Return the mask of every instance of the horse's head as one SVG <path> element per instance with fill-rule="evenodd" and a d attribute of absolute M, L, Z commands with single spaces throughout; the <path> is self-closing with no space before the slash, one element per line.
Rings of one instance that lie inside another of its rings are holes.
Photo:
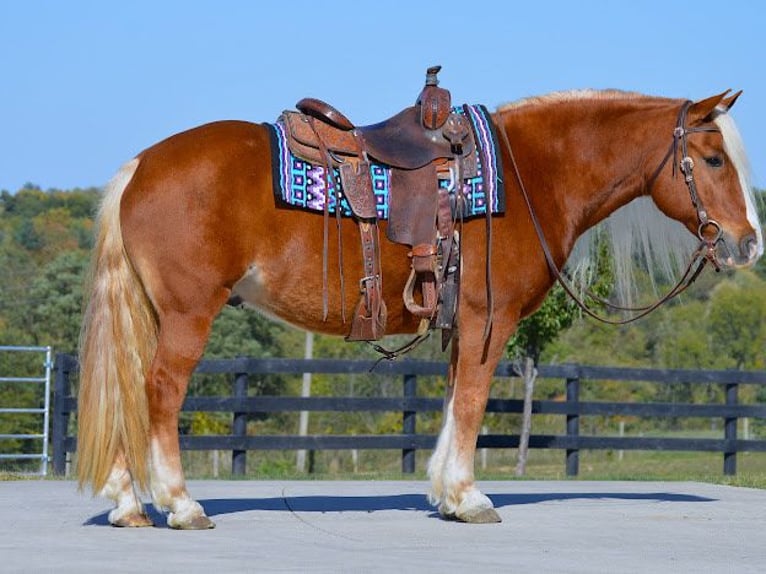
<path fill-rule="evenodd" d="M 728 112 L 742 92 L 727 97 L 727 92 L 696 102 L 685 102 L 679 109 L 670 147 L 650 181 L 650 193 L 656 205 L 667 215 L 681 222 L 708 247 L 717 264 L 728 267 L 752 266 L 763 252 L 763 239 L 749 179 L 744 149 L 735 126 Z"/>

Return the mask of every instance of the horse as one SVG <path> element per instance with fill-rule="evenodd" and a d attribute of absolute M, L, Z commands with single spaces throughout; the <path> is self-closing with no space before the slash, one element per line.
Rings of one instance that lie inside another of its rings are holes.
<path fill-rule="evenodd" d="M 114 526 L 152 526 L 139 494 L 147 490 L 173 529 L 205 529 L 215 526 L 188 491 L 179 454 L 178 421 L 190 377 L 203 353 L 215 316 L 234 295 L 269 317 L 309 331 L 341 336 L 350 328 L 343 319 L 342 301 L 358 298 L 358 286 L 330 274 L 326 279 L 329 297 L 323 302 L 322 264 L 341 268 L 347 277 L 364 276 L 354 219 L 342 219 L 331 233 L 340 237 L 349 255 L 322 251 L 323 215 L 281 207 L 275 202 L 269 138 L 266 125 L 229 119 L 199 126 L 154 144 L 123 165 L 106 187 L 98 214 L 89 293 L 81 331 L 77 469 L 79 485 L 114 501 L 108 520 Z M 551 265 L 562 268 L 580 236 L 637 198 L 685 228 L 687 236 L 704 246 L 705 257 L 721 268 L 751 267 L 764 250 L 743 146 L 729 111 L 739 95 L 727 92 L 696 101 L 611 90 L 575 90 L 528 98 L 498 107 L 490 116 L 501 138 L 502 179 L 506 189 L 506 213 L 493 216 L 490 236 L 482 219 L 465 220 L 461 233 L 461 269 L 455 333 L 450 344 L 442 427 L 428 465 L 430 500 L 444 518 L 471 523 L 497 522 L 501 519 L 474 481 L 474 456 L 493 374 L 520 320 L 537 310 L 556 279 Z M 388 334 L 410 334 L 418 331 L 420 320 L 407 311 L 400 297 L 409 275 L 406 246 L 382 240 L 380 256 Z M 487 268 L 491 272 L 492 298 L 487 291 Z"/>

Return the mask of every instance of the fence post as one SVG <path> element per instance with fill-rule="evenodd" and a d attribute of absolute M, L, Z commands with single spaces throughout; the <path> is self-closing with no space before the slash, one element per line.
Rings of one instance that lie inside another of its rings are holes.
<path fill-rule="evenodd" d="M 404 375 L 403 382 L 404 399 L 406 401 L 411 398 L 415 398 L 417 393 L 417 376 L 413 374 L 409 373 Z M 414 448 L 402 450 L 402 473 L 411 474 L 415 472 L 416 452 Z M 403 410 L 403 422 L 402 435 L 414 435 L 416 432 L 416 411 L 412 410 Z"/>
<path fill-rule="evenodd" d="M 736 476 L 737 456 L 736 444 L 729 449 L 724 450 L 724 462 L 723 471 L 726 476 Z M 726 441 L 736 441 L 737 437 L 737 424 L 738 420 L 736 416 L 724 418 L 724 437 Z M 726 397 L 725 402 L 727 406 L 733 406 L 738 404 L 738 383 L 727 383 L 725 386 L 725 393 Z"/>
<path fill-rule="evenodd" d="M 567 405 L 577 405 L 579 402 L 580 386 L 580 381 L 579 377 L 568 377 L 566 380 L 566 397 Z M 579 472 L 579 448 L 566 449 L 566 476 L 577 476 Z M 569 413 L 566 417 L 566 429 L 567 437 L 576 439 L 579 435 L 579 413 Z"/>
<path fill-rule="evenodd" d="M 245 437 L 247 434 L 247 413 L 241 412 L 233 412 L 232 435 L 236 437 Z M 241 475 L 246 474 L 246 461 L 247 451 L 234 449 L 232 452 L 232 475 Z M 234 398 L 243 399 L 247 398 L 248 384 L 249 382 L 247 373 L 239 373 L 235 375 L 234 390 Z"/>
<path fill-rule="evenodd" d="M 71 391 L 70 371 L 66 366 L 68 356 L 61 354 L 57 354 L 55 360 L 54 402 L 53 407 L 52 436 L 52 446 L 53 454 L 52 458 L 54 475 L 64 475 L 66 471 L 66 449 L 65 445 L 69 418 L 69 412 L 65 408 L 65 403 Z"/>

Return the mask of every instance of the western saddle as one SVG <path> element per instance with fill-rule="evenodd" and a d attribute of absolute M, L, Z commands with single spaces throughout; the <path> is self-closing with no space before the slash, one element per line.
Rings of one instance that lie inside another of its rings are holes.
<path fill-rule="evenodd" d="M 315 98 L 304 98 L 295 105 L 299 112 L 285 111 L 282 116 L 289 148 L 295 156 L 324 167 L 326 190 L 338 187 L 331 184 L 336 169 L 339 173 L 342 190 L 360 230 L 365 275 L 360 280 L 361 296 L 355 310 L 347 340 L 378 340 L 385 334 L 386 306 L 383 300 L 377 211 L 370 170 L 371 161 L 390 168 L 389 216 L 386 235 L 390 241 L 410 246 L 411 270 L 403 295 L 406 308 L 421 320 L 421 333 L 427 327 L 443 329 L 445 346 L 451 335 L 456 308 L 459 272 L 459 236 L 454 223 L 462 199 L 462 181 L 477 174 L 475 138 L 468 118 L 452 110 L 450 92 L 438 86 L 437 75 L 441 67 L 435 66 L 427 69 L 425 86 L 414 104 L 389 119 L 373 125 L 357 127 L 346 116 L 329 104 Z M 324 266 L 324 310 L 327 315 L 327 285 L 328 201 L 325 201 Z M 448 186 L 439 186 L 439 179 L 450 182 Z M 415 293 L 419 288 L 418 302 Z"/>

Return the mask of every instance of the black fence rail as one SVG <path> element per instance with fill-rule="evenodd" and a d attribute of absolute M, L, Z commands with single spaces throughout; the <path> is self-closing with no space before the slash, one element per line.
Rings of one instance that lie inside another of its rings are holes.
<path fill-rule="evenodd" d="M 532 406 L 533 414 L 566 416 L 566 435 L 530 435 L 530 448 L 565 450 L 567 476 L 577 476 L 580 450 L 655 450 L 720 452 L 723 456 L 723 471 L 727 476 L 736 474 L 738 452 L 766 452 L 766 440 L 739 439 L 737 435 L 738 420 L 744 418 L 766 418 L 766 404 L 740 404 L 738 396 L 741 385 L 766 385 L 766 372 L 678 370 L 561 365 L 539 367 L 539 376 L 548 379 L 561 379 L 566 393 L 565 401 L 535 400 Z M 447 363 L 409 360 L 379 363 L 372 375 L 402 376 L 402 396 L 393 398 L 248 396 L 250 375 L 319 373 L 341 375 L 368 374 L 372 363 L 368 361 L 313 359 L 265 359 L 241 358 L 229 360 L 202 360 L 195 371 L 201 374 L 228 374 L 234 376 L 233 395 L 226 397 L 187 397 L 183 411 L 232 412 L 231 435 L 201 436 L 181 435 L 180 442 L 183 450 L 232 450 L 232 474 L 244 475 L 247 450 L 402 449 L 402 472 L 414 473 L 416 450 L 434 448 L 437 436 L 417 433 L 417 413 L 441 411 L 443 404 L 442 398 L 417 396 L 417 376 L 446 376 Z M 402 432 L 398 434 L 366 435 L 281 435 L 253 436 L 247 434 L 247 421 L 251 415 L 289 411 L 402 412 Z M 604 381 L 628 382 L 715 384 L 723 386 L 725 403 L 708 404 L 599 402 L 579 400 L 582 381 Z M 620 436 L 584 436 L 580 434 L 581 416 L 688 417 L 721 418 L 724 438 L 676 438 Z M 65 472 L 68 454 L 76 452 L 76 437 L 68 434 L 70 418 L 77 411 L 77 401 L 72 392 L 72 380 L 77 372 L 77 360 L 69 355 L 57 355 L 56 364 L 52 434 L 53 468 L 58 475 Z M 519 446 L 519 435 L 487 434 L 478 436 L 477 448 L 514 448 Z M 522 413 L 523 401 L 514 399 L 489 399 L 487 413 Z M 499 378 L 518 377 L 512 363 L 501 363 L 494 374 Z"/>

